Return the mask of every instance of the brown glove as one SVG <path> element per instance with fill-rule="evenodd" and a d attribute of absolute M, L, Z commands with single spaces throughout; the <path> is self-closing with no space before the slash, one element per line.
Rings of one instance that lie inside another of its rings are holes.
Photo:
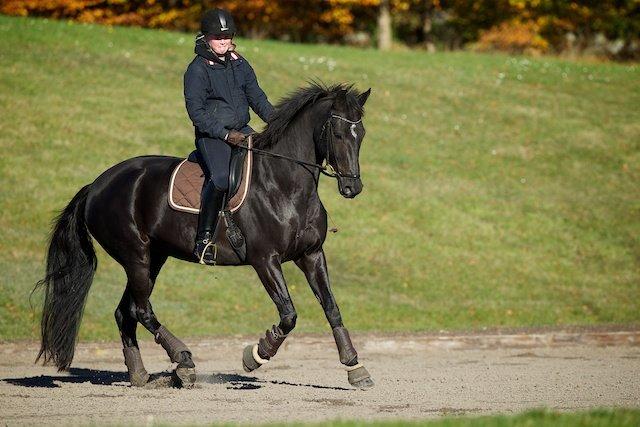
<path fill-rule="evenodd" d="M 246 136 L 242 133 L 235 130 L 231 130 L 228 134 L 227 139 L 226 141 L 230 144 L 235 145 L 239 145 L 245 140 Z"/>

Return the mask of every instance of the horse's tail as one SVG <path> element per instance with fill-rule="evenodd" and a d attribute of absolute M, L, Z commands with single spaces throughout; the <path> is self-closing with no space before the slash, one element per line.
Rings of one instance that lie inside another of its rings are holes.
<path fill-rule="evenodd" d="M 42 357 L 45 364 L 52 360 L 60 371 L 68 369 L 73 359 L 76 340 L 89 289 L 97 266 L 97 259 L 86 224 L 84 212 L 89 186 L 88 184 L 78 192 L 56 219 L 50 239 L 47 259 L 46 276 L 36 284 L 34 290 L 43 287 L 45 296 L 41 322 L 41 346 L 36 362 Z"/>

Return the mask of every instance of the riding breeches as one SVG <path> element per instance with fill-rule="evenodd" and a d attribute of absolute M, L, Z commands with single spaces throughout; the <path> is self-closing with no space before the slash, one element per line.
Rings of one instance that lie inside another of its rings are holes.
<path fill-rule="evenodd" d="M 202 162 L 203 171 L 205 175 L 205 181 L 213 181 L 214 185 L 221 190 L 228 190 L 228 184 L 229 166 L 231 154 L 231 146 L 223 140 L 216 138 L 201 138 L 196 141 L 196 146 Z"/>
<path fill-rule="evenodd" d="M 232 148 L 228 143 L 221 139 L 215 138 L 201 137 L 196 140 L 196 147 L 204 170 L 205 178 L 205 182 L 211 180 L 219 190 L 228 190 L 229 184 L 229 171 Z M 247 126 L 240 131 L 246 134 L 252 133 L 253 129 Z"/>

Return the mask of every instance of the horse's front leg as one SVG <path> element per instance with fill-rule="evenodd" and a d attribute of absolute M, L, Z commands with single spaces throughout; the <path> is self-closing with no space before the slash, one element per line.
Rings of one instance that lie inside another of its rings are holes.
<path fill-rule="evenodd" d="M 361 389 L 367 389 L 373 387 L 374 383 L 369 373 L 363 365 L 358 362 L 358 357 L 347 330 L 343 325 L 341 315 L 330 286 L 328 271 L 324 251 L 322 249 L 304 256 L 295 262 L 305 275 L 313 292 L 323 308 L 327 319 L 332 329 L 338 350 L 341 364 L 345 364 L 350 384 Z"/>
<path fill-rule="evenodd" d="M 296 323 L 297 315 L 287 288 L 281 268 L 281 264 L 275 255 L 254 266 L 255 269 L 267 292 L 276 305 L 280 319 L 278 326 L 273 325 L 271 329 L 266 331 L 265 336 L 259 340 L 258 344 L 246 346 L 243 353 L 243 366 L 245 371 L 250 372 L 258 368 L 263 364 L 267 362 L 277 353 L 278 349 L 284 341 L 290 331 L 294 329 Z"/>

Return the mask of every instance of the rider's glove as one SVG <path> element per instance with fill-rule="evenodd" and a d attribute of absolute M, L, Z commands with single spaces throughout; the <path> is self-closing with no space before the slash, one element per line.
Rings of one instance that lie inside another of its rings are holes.
<path fill-rule="evenodd" d="M 238 131 L 234 130 L 231 130 L 228 134 L 226 140 L 229 144 L 235 145 L 239 145 L 245 140 L 246 136 L 242 133 Z"/>

